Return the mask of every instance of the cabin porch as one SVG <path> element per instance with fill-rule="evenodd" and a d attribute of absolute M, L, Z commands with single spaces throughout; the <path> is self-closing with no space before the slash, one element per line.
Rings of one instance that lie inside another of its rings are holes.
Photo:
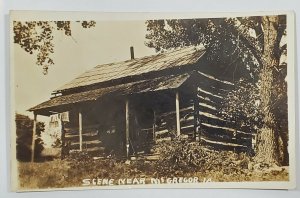
<path fill-rule="evenodd" d="M 75 108 L 69 109 L 69 122 L 62 123 L 62 157 L 75 150 L 86 152 L 94 156 L 116 156 L 120 157 L 127 156 L 134 156 L 152 153 L 152 146 L 157 142 L 171 139 L 182 134 L 186 135 L 186 137 L 195 138 L 195 134 L 193 106 L 192 96 L 179 89 L 175 90 L 166 90 L 159 92 L 152 92 L 119 97 L 107 97 L 91 102 L 78 104 Z"/>

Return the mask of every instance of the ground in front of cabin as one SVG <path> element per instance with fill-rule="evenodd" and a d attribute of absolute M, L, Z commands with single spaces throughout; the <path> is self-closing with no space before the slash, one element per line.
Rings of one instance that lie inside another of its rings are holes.
<path fill-rule="evenodd" d="M 289 181 L 289 171 L 288 166 L 282 167 L 269 166 L 261 163 L 255 164 L 250 157 L 243 153 L 238 154 L 228 151 L 223 151 L 219 152 L 198 148 L 192 152 L 189 150 L 171 150 L 163 151 L 164 147 L 159 147 L 161 149 L 161 154 L 157 160 L 151 160 L 144 157 L 144 156 L 132 158 L 132 160 L 123 160 L 111 158 L 103 158 L 97 159 L 90 157 L 84 153 L 76 153 L 64 160 L 54 159 L 53 161 L 29 163 L 31 162 L 19 162 L 19 190 L 23 190 L 53 188 L 78 187 L 88 186 L 90 187 L 99 186 L 133 184 L 172 183 L 194 183 L 211 181 L 212 182 L 225 182 L 266 181 Z"/>

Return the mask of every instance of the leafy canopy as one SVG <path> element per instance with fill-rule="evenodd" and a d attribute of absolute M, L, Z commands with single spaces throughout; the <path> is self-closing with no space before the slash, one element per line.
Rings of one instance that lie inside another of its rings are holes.
<path fill-rule="evenodd" d="M 49 66 L 54 65 L 54 61 L 52 56 L 54 52 L 54 43 L 53 41 L 54 37 L 53 35 L 54 31 L 62 31 L 67 37 L 72 37 L 72 32 L 71 27 L 72 21 L 28 21 L 24 22 L 20 21 L 14 21 L 13 24 L 14 39 L 14 43 L 19 44 L 21 47 L 23 49 L 30 54 L 36 54 L 36 64 L 43 67 L 43 73 L 47 75 Z M 94 21 L 76 21 L 77 23 L 81 23 L 82 28 L 90 28 L 95 26 L 96 22 Z"/>
<path fill-rule="evenodd" d="M 221 65 L 226 65 L 226 69 L 232 71 L 232 81 L 236 81 L 241 77 L 248 79 L 258 79 L 259 70 L 263 63 L 261 55 L 264 49 L 264 44 L 262 22 L 262 17 L 258 16 L 254 16 L 252 17 L 218 18 L 194 19 L 181 19 L 159 20 L 150 20 L 146 22 L 147 30 L 146 40 L 146 45 L 151 48 L 154 48 L 158 51 L 180 47 L 194 45 L 203 45 L 207 50 L 207 59 Z M 283 36 L 285 28 L 285 16 L 280 16 L 280 25 L 278 28 L 279 33 Z M 280 52 L 277 52 L 279 57 Z"/>

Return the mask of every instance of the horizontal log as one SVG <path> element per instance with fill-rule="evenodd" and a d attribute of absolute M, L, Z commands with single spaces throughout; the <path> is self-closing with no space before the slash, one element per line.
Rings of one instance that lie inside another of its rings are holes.
<path fill-rule="evenodd" d="M 89 148 L 83 147 L 83 151 L 88 152 L 88 153 L 90 152 L 94 152 L 98 153 L 96 152 L 103 153 L 104 153 L 105 149 L 106 148 L 102 147 L 98 146 L 100 147 L 95 147 Z M 73 146 L 69 149 L 72 151 L 79 151 L 79 146 L 77 147 Z"/>
<path fill-rule="evenodd" d="M 168 126 L 166 125 L 162 126 L 156 126 L 156 132 L 158 132 L 168 130 Z M 175 126 L 175 123 L 172 125 Z"/>
<path fill-rule="evenodd" d="M 205 85 L 200 83 L 198 86 L 198 88 L 202 88 L 200 89 L 205 90 L 215 95 L 221 96 L 222 97 L 226 97 L 229 92 L 229 90 L 219 89 L 212 85 Z"/>
<path fill-rule="evenodd" d="M 198 91 L 197 95 L 199 99 L 200 97 L 201 96 L 207 100 L 209 99 L 209 101 L 219 104 L 221 104 L 223 102 L 224 98 L 222 96 L 214 95 L 215 94 L 208 92 L 210 91 L 203 90 L 202 91 Z"/>
<path fill-rule="evenodd" d="M 245 146 L 234 143 L 231 143 L 220 141 L 215 140 L 207 138 L 201 137 L 201 141 L 202 140 L 209 143 L 221 145 L 233 147 L 245 147 Z"/>
<path fill-rule="evenodd" d="M 210 85 L 210 87 L 209 88 L 215 91 L 218 91 L 221 95 L 226 96 L 229 92 L 233 90 L 234 89 L 226 89 L 226 87 L 215 85 Z"/>
<path fill-rule="evenodd" d="M 166 133 L 169 133 L 168 129 L 164 129 L 162 130 L 154 132 L 158 135 Z"/>
<path fill-rule="evenodd" d="M 161 138 L 156 140 L 156 142 L 170 141 L 171 141 L 171 137 L 167 137 L 165 138 Z"/>
<path fill-rule="evenodd" d="M 83 142 L 83 147 L 82 145 L 83 149 L 87 149 L 94 148 L 103 147 L 103 146 L 102 142 L 95 143 L 91 143 Z"/>
<path fill-rule="evenodd" d="M 194 131 L 194 125 L 187 125 L 189 126 L 185 126 L 181 127 L 181 133 L 184 134 L 188 134 L 192 133 L 193 135 Z"/>
<path fill-rule="evenodd" d="M 70 130 L 65 130 L 65 134 L 69 136 L 76 135 L 80 134 L 79 133 L 79 130 L 75 131 L 76 130 L 68 131 Z M 99 132 L 96 130 L 92 131 L 88 131 L 84 130 L 82 132 L 83 136 L 84 134 L 91 135 L 97 135 Z"/>
<path fill-rule="evenodd" d="M 102 143 L 100 142 L 101 143 L 86 144 L 83 142 L 82 148 L 85 149 L 94 148 L 103 147 Z M 70 145 L 70 149 L 72 150 L 75 149 L 79 149 L 79 143 L 73 143 Z"/>
<path fill-rule="evenodd" d="M 173 111 L 167 112 L 160 114 L 157 115 L 157 119 L 164 119 L 162 118 L 167 117 L 174 114 L 175 116 L 176 112 L 175 110 Z M 180 114 L 191 111 L 193 111 L 193 106 L 188 106 L 190 107 L 182 108 L 180 110 Z"/>
<path fill-rule="evenodd" d="M 217 115 L 214 115 L 214 114 L 201 111 L 199 113 L 200 119 L 202 118 L 203 120 L 208 119 L 213 119 L 225 122 L 227 121 L 221 117 Z"/>
<path fill-rule="evenodd" d="M 255 134 L 248 133 L 237 130 L 237 132 L 236 132 L 238 137 L 251 138 L 255 136 Z"/>
<path fill-rule="evenodd" d="M 206 123 L 206 124 L 214 126 L 226 127 L 226 122 L 215 119 L 207 119 L 206 117 L 202 117 L 201 115 L 200 120 L 201 123 Z M 211 126 L 207 126 L 209 127 Z M 201 128 L 201 125 L 200 126 Z"/>
<path fill-rule="evenodd" d="M 177 123 L 173 122 L 167 125 L 160 126 L 156 126 L 156 132 L 157 134 L 161 133 L 165 133 L 164 132 L 169 130 L 169 128 L 167 126 L 173 126 L 174 129 L 176 125 L 176 124 Z M 186 126 L 194 124 L 194 120 L 192 115 L 190 118 L 186 120 L 187 119 L 182 119 L 180 120 L 181 126 L 181 128 Z M 171 128 L 173 128 L 171 127 L 169 127 Z"/>
<path fill-rule="evenodd" d="M 184 126 L 194 125 L 194 119 L 187 119 L 189 120 L 181 119 L 180 122 L 181 128 L 186 127 Z M 191 117 L 193 118 L 193 116 Z"/>
<path fill-rule="evenodd" d="M 153 130 L 152 126 L 151 128 L 147 128 L 141 129 L 141 132 L 152 132 Z"/>
<path fill-rule="evenodd" d="M 237 149 L 244 149 L 244 150 L 248 149 L 247 147 L 242 145 L 229 143 L 223 142 L 218 141 L 210 140 L 207 138 L 205 138 L 201 137 L 201 143 L 210 147 L 215 150 L 232 150 L 230 151 Z"/>
<path fill-rule="evenodd" d="M 83 151 L 90 152 L 98 152 L 102 153 L 106 150 L 105 149 L 104 147 L 94 147 L 92 148 L 83 148 Z"/>
<path fill-rule="evenodd" d="M 98 135 L 83 135 L 82 138 L 83 136 L 83 141 L 99 140 L 100 140 L 100 136 Z M 69 136 L 71 135 L 66 135 L 65 138 L 66 141 L 79 141 L 79 135 L 73 135 Z"/>
<path fill-rule="evenodd" d="M 199 94 L 202 95 L 203 93 L 207 95 L 212 96 L 215 98 L 223 99 L 225 97 L 223 96 L 222 96 L 218 93 L 213 93 L 212 90 L 207 90 L 203 88 L 199 87 L 197 89 Z"/>
<path fill-rule="evenodd" d="M 218 101 L 214 102 L 216 101 L 210 100 L 210 98 L 208 97 L 198 96 L 198 99 L 199 103 L 204 103 L 213 107 L 216 109 L 220 109 L 221 107 L 221 103 Z"/>
<path fill-rule="evenodd" d="M 225 120 L 221 117 L 223 116 L 218 115 L 218 111 L 214 110 L 211 109 L 203 106 L 199 108 L 199 113 L 207 113 L 207 116 L 209 116 L 209 114 L 214 116 L 210 117 L 213 118 L 218 119 L 219 117 L 219 120 Z"/>
<path fill-rule="evenodd" d="M 236 143 L 236 139 L 234 139 L 234 137 L 232 135 L 221 132 L 221 134 L 218 130 L 218 132 L 214 131 L 215 132 L 211 131 L 210 131 L 205 130 L 201 131 L 201 137 L 203 137 L 207 138 L 211 140 L 224 142 L 227 143 L 232 143 L 232 144 Z"/>
<path fill-rule="evenodd" d="M 221 136 L 228 136 L 232 138 L 234 137 L 234 136 L 233 132 L 226 129 L 219 128 L 213 127 L 210 126 L 205 123 L 203 124 L 202 122 L 200 127 L 202 132 L 202 133 L 206 133 L 217 134 Z"/>
<path fill-rule="evenodd" d="M 103 143 L 99 140 L 93 140 L 89 141 L 83 141 L 83 145 L 95 145 L 98 144 L 96 145 L 101 144 Z M 79 142 L 73 142 L 70 144 L 75 145 L 79 145 Z"/>
<path fill-rule="evenodd" d="M 207 108 L 214 111 L 217 111 L 217 108 L 216 107 L 205 102 L 199 102 L 199 107 L 200 109 Z"/>
<path fill-rule="evenodd" d="M 228 89 L 232 89 L 234 87 L 234 83 L 228 81 L 222 80 L 210 75 L 204 73 L 199 71 L 196 72 L 200 75 L 201 75 L 201 80 L 202 78 L 201 82 L 206 82 L 204 83 L 209 84 L 218 85 L 220 87 L 227 87 Z"/>

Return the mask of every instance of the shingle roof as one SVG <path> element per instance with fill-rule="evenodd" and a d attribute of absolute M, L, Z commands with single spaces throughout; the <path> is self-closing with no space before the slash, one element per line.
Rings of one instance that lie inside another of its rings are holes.
<path fill-rule="evenodd" d="M 159 54 L 131 60 L 109 64 L 99 65 L 92 69 L 84 73 L 65 85 L 54 91 L 55 92 L 61 92 L 59 91 L 75 88 L 82 87 L 95 84 L 131 76 L 135 76 L 155 71 L 157 71 L 194 64 L 200 59 L 205 52 L 205 49 L 202 47 L 197 47 L 194 46 L 182 48 L 164 53 Z"/>
<path fill-rule="evenodd" d="M 125 95 L 137 93 L 153 92 L 158 91 L 169 89 L 174 89 L 179 87 L 190 77 L 190 73 L 185 73 L 180 75 L 173 75 L 160 77 L 152 79 L 138 81 L 130 83 L 121 84 L 114 86 L 96 89 L 77 93 L 59 96 L 53 98 L 36 106 L 29 109 L 29 111 L 34 111 L 46 109 L 50 109 L 54 107 L 88 101 L 96 100 L 102 97 L 113 94 L 120 95 Z"/>

